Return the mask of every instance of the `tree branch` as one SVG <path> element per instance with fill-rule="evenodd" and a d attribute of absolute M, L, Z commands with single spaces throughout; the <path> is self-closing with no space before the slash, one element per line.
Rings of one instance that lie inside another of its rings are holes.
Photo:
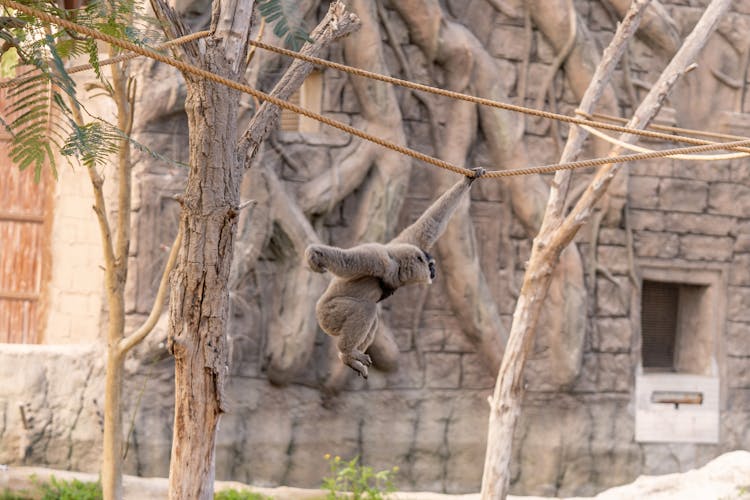
<path fill-rule="evenodd" d="M 632 4 L 630 9 L 619 26 L 610 45 L 604 51 L 601 63 L 597 67 L 592 77 L 591 82 L 582 99 L 579 108 L 587 113 L 593 112 L 595 106 L 608 84 L 616 66 L 627 47 L 627 43 L 636 31 L 644 10 L 651 0 L 636 0 Z M 540 234 L 545 234 L 549 229 L 549 225 L 559 223 L 563 210 L 572 175 L 570 171 L 560 171 L 555 174 L 547 205 L 547 215 L 544 220 Z M 574 160 L 578 155 L 588 134 L 578 126 L 571 125 L 569 135 L 559 162 L 566 162 Z"/>
<path fill-rule="evenodd" d="M 347 12 L 344 3 L 337 1 L 330 5 L 328 12 L 312 33 L 313 43 L 306 43 L 300 52 L 305 55 L 318 56 L 331 42 L 348 34 L 359 28 L 360 24 L 359 19 L 353 14 Z M 238 153 L 240 158 L 245 158 L 245 169 L 249 168 L 262 142 L 276 125 L 281 111 L 277 106 L 264 102 L 249 124 L 238 143 Z M 313 68 L 313 64 L 295 59 L 271 92 L 272 96 L 287 100 L 299 88 Z"/>
<path fill-rule="evenodd" d="M 165 35 L 168 41 L 171 41 L 182 36 L 189 34 L 190 30 L 184 24 L 180 15 L 170 6 L 163 0 L 150 0 L 150 4 L 155 16 L 158 20 Z M 200 55 L 198 40 L 178 45 L 170 45 L 170 49 L 175 58 L 182 60 L 186 57 L 194 64 L 199 63 Z M 217 6 L 221 3 L 216 1 L 213 6 Z"/>
<path fill-rule="evenodd" d="M 129 336 L 121 339 L 118 345 L 118 355 L 123 356 L 144 339 L 153 329 L 162 313 L 164 304 L 169 288 L 169 277 L 177 258 L 182 240 L 183 227 L 180 223 L 177 235 L 172 245 L 160 282 L 153 306 L 148 318 L 139 329 Z"/>
<path fill-rule="evenodd" d="M 117 215 L 116 226 L 115 261 L 117 268 L 117 279 L 123 289 L 127 277 L 129 248 L 130 248 L 131 213 L 132 209 L 132 168 L 130 142 L 126 137 L 118 141 L 118 159 L 117 170 L 118 174 Z M 128 75 L 128 62 L 126 61 L 112 66 L 112 79 L 113 99 L 117 108 L 117 115 L 118 127 L 129 138 L 132 132 L 132 119 L 134 111 L 135 96 L 131 81 Z M 111 57 L 116 56 L 115 49 L 111 48 Z"/>
<path fill-rule="evenodd" d="M 698 23 L 635 112 L 626 126 L 630 128 L 645 128 L 660 110 L 663 103 L 679 78 L 688 71 L 713 32 L 721 17 L 729 7 L 731 0 L 712 0 Z M 578 230 L 588 219 L 594 206 L 606 191 L 615 175 L 623 165 L 611 164 L 601 168 L 571 212 L 562 223 L 559 232 L 557 232 L 553 246 L 566 245 L 572 240 Z M 632 143 L 638 138 L 631 134 L 622 134 L 619 139 L 622 143 Z M 615 156 L 623 150 L 622 146 L 615 146 L 609 155 Z"/>
<path fill-rule="evenodd" d="M 91 164 L 85 166 L 91 182 L 94 193 L 94 204 L 93 209 L 96 214 L 99 225 L 105 266 L 105 273 L 108 297 L 110 297 L 113 290 L 116 259 L 111 230 L 106 210 L 106 203 L 103 192 L 103 179 L 96 169 L 95 165 Z M 71 102 L 70 108 L 74 119 L 77 125 L 81 127 L 86 125 L 80 109 L 75 102 Z"/>
<path fill-rule="evenodd" d="M 246 58 L 246 51 L 252 19 L 254 0 L 224 0 L 217 2 L 220 6 L 219 10 L 212 10 L 212 27 L 215 26 L 215 37 L 221 40 L 224 50 L 224 57 L 230 65 L 232 73 L 239 74 L 244 70 Z"/>

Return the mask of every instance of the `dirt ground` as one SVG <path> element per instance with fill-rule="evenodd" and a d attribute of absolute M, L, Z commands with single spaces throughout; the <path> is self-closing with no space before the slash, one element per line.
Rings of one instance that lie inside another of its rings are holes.
<path fill-rule="evenodd" d="M 674 500 L 750 500 L 750 451 L 733 451 L 718 457 L 701 468 L 685 472 L 658 476 L 641 476 L 632 483 L 604 491 L 592 498 L 599 500 L 628 500 L 635 499 Z M 38 467 L 0 466 L 0 492 L 8 490 L 15 492 L 33 491 L 35 483 L 48 481 L 52 475 L 59 480 L 97 481 L 97 474 L 55 470 Z M 276 500 L 319 500 L 325 498 L 325 491 L 287 487 L 267 488 L 255 487 L 236 482 L 216 481 L 216 491 L 226 489 L 249 490 L 266 495 Z M 166 498 L 168 484 L 166 478 L 148 478 L 124 476 L 125 499 L 134 500 Z M 397 492 L 391 497 L 395 500 L 479 500 L 479 494 L 451 495 L 427 492 Z M 544 497 L 526 497 L 510 496 L 510 500 L 539 500 Z M 582 496 L 566 500 L 583 500 Z"/>

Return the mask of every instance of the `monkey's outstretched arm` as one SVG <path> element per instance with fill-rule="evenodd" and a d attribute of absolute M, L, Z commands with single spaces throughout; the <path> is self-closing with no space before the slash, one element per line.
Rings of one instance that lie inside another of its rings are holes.
<path fill-rule="evenodd" d="M 434 245 L 446 228 L 449 221 L 465 194 L 469 189 L 474 180 L 482 176 L 486 172 L 482 167 L 474 168 L 475 175 L 471 177 L 466 176 L 454 185 L 439 198 L 420 216 L 418 220 L 401 232 L 392 242 L 410 243 L 424 250 L 427 250 Z"/>
<path fill-rule="evenodd" d="M 398 266 L 388 255 L 381 245 L 375 244 L 366 244 L 347 249 L 315 244 L 308 246 L 305 252 L 305 258 L 309 266 L 313 271 L 322 273 L 327 270 L 340 278 L 356 278 L 366 276 L 380 277 L 387 276 L 397 273 Z"/>

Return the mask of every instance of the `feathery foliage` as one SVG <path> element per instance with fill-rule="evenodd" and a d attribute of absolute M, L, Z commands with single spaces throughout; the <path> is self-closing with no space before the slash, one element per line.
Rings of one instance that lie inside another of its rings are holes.
<path fill-rule="evenodd" d="M 258 8 L 261 15 L 269 25 L 274 25 L 273 31 L 276 36 L 283 37 L 285 45 L 293 50 L 298 51 L 305 42 L 312 42 L 305 29 L 300 9 L 297 0 L 261 0 L 258 4 Z"/>
<path fill-rule="evenodd" d="M 0 18 L 0 39 L 3 43 L 0 52 L 0 67 L 6 77 L 8 72 L 22 76 L 7 92 L 8 105 L 0 112 L 0 123 L 11 136 L 9 158 L 22 170 L 33 166 L 37 180 L 44 166 L 49 165 L 56 174 L 55 151 L 69 158 L 77 158 L 88 166 L 102 164 L 117 148 L 117 142 L 124 134 L 120 131 L 114 131 L 111 124 L 95 122 L 81 126 L 74 120 L 72 107 L 86 111 L 78 99 L 76 85 L 66 71 L 65 62 L 71 58 L 86 55 L 105 91 L 111 94 L 111 87 L 100 71 L 97 41 L 42 22 L 31 16 L 5 9 L 4 16 Z M 25 4 L 59 17 L 66 18 L 116 37 L 141 44 L 151 22 L 136 9 L 134 0 L 92 0 L 79 9 L 69 10 L 58 7 L 56 2 L 40 0 L 20 0 Z"/>

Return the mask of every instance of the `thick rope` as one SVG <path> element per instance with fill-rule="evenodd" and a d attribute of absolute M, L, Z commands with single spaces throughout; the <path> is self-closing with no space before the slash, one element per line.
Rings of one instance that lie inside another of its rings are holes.
<path fill-rule="evenodd" d="M 710 161 L 729 160 L 749 157 L 750 153 L 735 152 L 733 153 L 727 153 L 710 155 L 696 154 L 691 155 L 681 154 L 672 155 L 667 157 L 668 158 L 690 161 Z M 656 150 L 633 144 L 622 141 L 616 138 L 612 137 L 601 131 L 587 126 L 580 126 L 584 129 L 603 140 L 627 150 L 637 152 L 655 152 Z"/>
<path fill-rule="evenodd" d="M 251 41 L 250 44 L 259 48 L 358 76 L 388 83 L 411 89 L 491 107 L 554 120 L 635 135 L 672 142 L 681 142 L 699 145 L 711 144 L 712 142 L 695 138 L 656 132 L 650 130 L 636 129 L 592 120 L 584 113 L 579 113 L 585 118 L 579 118 L 479 97 L 417 83 L 345 65 L 271 45 L 258 41 Z M 747 137 L 735 136 L 687 129 L 673 128 L 668 130 L 675 132 L 688 133 L 732 140 L 741 140 Z M 613 121 L 620 121 L 620 119 L 606 115 L 595 115 Z M 653 129 L 662 128 L 654 125 Z M 750 152 L 749 148 L 742 152 Z"/>
<path fill-rule="evenodd" d="M 271 45 L 256 40 L 252 40 L 248 42 L 252 46 L 358 76 L 380 81 L 451 98 L 520 113 L 574 124 L 636 135 L 673 142 L 682 142 L 699 145 L 712 144 L 712 142 L 678 135 L 661 133 L 650 130 L 635 129 L 592 120 L 591 117 L 627 124 L 627 119 L 601 114 L 588 114 L 577 112 L 585 118 L 579 118 L 478 97 L 421 84 L 345 65 Z M 746 137 L 698 130 L 652 125 L 650 129 L 686 134 L 691 134 L 730 140 L 742 140 Z M 211 32 L 201 31 L 161 44 L 158 49 L 181 44 L 208 36 Z M 100 66 L 111 64 L 146 54 L 134 53 L 101 61 Z M 68 72 L 73 73 L 90 69 L 93 65 L 87 64 L 71 68 Z M 5 82 L 0 82 L 0 88 L 7 87 L 25 79 L 22 77 Z M 305 115 L 311 118 L 318 120 L 316 116 Z M 750 154 L 750 148 L 742 151 Z M 249 93 L 257 99 L 262 97 Z M 298 113 L 292 108 L 284 108 Z M 327 123 L 336 128 L 340 127 Z"/>
<path fill-rule="evenodd" d="M 474 176 L 473 171 L 390 142 L 377 137 L 345 124 L 310 111 L 259 91 L 247 85 L 242 84 L 135 44 L 49 14 L 18 3 L 12 0 L 0 0 L 0 4 L 36 17 L 41 20 L 64 27 L 91 37 L 164 63 L 183 71 L 251 95 L 277 106 L 316 120 L 387 148 L 442 168 L 467 176 Z M 483 177 L 493 178 L 554 172 L 558 170 L 569 170 L 625 162 L 665 157 L 677 154 L 685 154 L 726 149 L 739 149 L 745 146 L 750 146 L 750 139 L 725 143 L 714 143 L 688 138 L 685 142 L 697 141 L 703 145 L 637 154 L 593 159 L 534 167 L 492 171 L 486 173 Z M 562 117 L 566 122 L 583 124 L 596 127 L 603 124 L 541 111 L 533 110 L 541 116 L 553 118 Z M 457 94 L 456 98 L 470 97 L 478 102 L 497 107 L 506 106 L 519 107 L 447 91 L 434 89 L 449 94 Z M 634 134 L 645 131 L 607 125 L 603 127 Z M 665 135 L 670 140 L 674 140 L 675 136 Z M 263 43 L 257 42 L 260 48 L 265 48 Z M 420 87 L 427 87 L 418 84 L 406 83 Z M 390 78 L 379 75 L 379 79 Z"/>
<path fill-rule="evenodd" d="M 700 146 L 694 146 L 627 155 L 591 159 L 572 162 L 533 167 L 504 170 L 492 171 L 486 173 L 482 178 L 494 178 L 518 175 L 525 175 L 551 173 L 560 170 L 569 170 L 593 167 L 616 163 L 620 163 L 667 157 L 679 154 L 685 154 L 698 153 L 723 149 L 726 147 L 730 148 L 750 146 L 750 138 L 742 141 L 737 141 L 725 143 L 716 143 Z"/>
<path fill-rule="evenodd" d="M 706 137 L 736 141 L 745 139 L 745 137 L 736 135 L 714 132 L 694 129 L 690 129 L 656 124 L 652 124 L 648 127 L 654 130 L 658 130 L 680 134 L 696 135 Z M 626 123 L 629 121 L 626 118 L 618 117 L 600 113 L 595 113 L 587 114 L 577 110 L 576 112 L 587 119 L 594 118 L 620 123 Z"/>

